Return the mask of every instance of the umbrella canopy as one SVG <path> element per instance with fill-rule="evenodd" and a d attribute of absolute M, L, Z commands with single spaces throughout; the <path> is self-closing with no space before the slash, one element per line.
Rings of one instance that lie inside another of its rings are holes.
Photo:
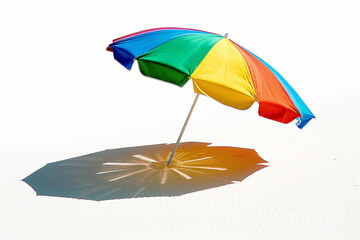
<path fill-rule="evenodd" d="M 314 116 L 296 92 L 278 72 L 263 60 L 248 50 L 229 39 L 225 36 L 200 30 L 183 28 L 157 28 L 137 32 L 114 40 L 107 49 L 113 52 L 114 58 L 130 71 L 134 61 L 138 61 L 140 71 L 144 75 L 182 86 L 190 79 L 192 79 L 194 91 L 212 98 L 223 104 L 242 110 L 248 109 L 255 101 L 259 103 L 258 115 L 283 123 L 288 123 L 296 119 L 298 128 L 303 128 Z"/>

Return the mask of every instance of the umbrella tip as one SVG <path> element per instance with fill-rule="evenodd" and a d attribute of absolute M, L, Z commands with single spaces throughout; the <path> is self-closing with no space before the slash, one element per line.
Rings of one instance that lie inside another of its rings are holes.
<path fill-rule="evenodd" d="M 224 36 L 227 40 L 228 38 L 228 34 L 227 32 Z"/>

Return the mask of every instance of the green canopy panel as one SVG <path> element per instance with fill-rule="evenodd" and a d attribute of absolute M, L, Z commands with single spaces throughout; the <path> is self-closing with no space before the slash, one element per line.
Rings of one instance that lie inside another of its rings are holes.
<path fill-rule="evenodd" d="M 151 61 L 149 61 L 138 59 L 139 67 L 142 74 L 146 76 L 162 80 L 178 85 L 182 87 L 189 79 L 189 75 L 172 67 L 159 63 Z"/>
<path fill-rule="evenodd" d="M 190 35 L 180 36 L 154 48 L 138 57 L 137 59 L 139 63 L 140 70 L 144 75 L 169 82 L 182 86 L 188 81 L 189 77 L 194 71 L 214 45 L 223 38 L 222 36 L 205 34 L 188 34 Z"/>

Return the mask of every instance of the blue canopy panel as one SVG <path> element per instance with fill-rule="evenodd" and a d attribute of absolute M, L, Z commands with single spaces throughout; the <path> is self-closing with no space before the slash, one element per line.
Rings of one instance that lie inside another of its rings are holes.
<path fill-rule="evenodd" d="M 119 62 L 126 68 L 130 70 L 136 58 L 140 56 L 150 50 L 166 42 L 178 37 L 186 35 L 199 33 L 204 34 L 212 34 L 210 33 L 193 30 L 186 30 L 170 29 L 168 30 L 161 30 L 142 34 L 127 38 L 113 43 L 109 45 L 113 49 L 114 58 Z"/>

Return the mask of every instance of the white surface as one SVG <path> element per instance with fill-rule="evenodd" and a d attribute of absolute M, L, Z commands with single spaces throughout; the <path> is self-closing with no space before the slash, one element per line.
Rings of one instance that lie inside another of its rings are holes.
<path fill-rule="evenodd" d="M 304 1 L 295 3 L 290 1 L 100 1 L 1 1 L 0 136 L 1 186 L 0 231 L 1 239 L 360 239 L 360 165 L 359 88 L 360 20 L 355 1 Z M 298 92 L 316 116 L 303 130 L 298 130 L 293 123 L 285 125 L 258 117 L 255 104 L 249 111 L 239 111 L 222 105 L 204 96 L 200 97 L 182 141 L 199 141 L 222 145 L 255 149 L 271 166 L 252 175 L 241 183 L 171 198 L 154 198 L 119 200 L 99 202 L 49 197 L 36 197 L 34 191 L 20 180 L 47 163 L 106 149 L 161 143 L 175 142 L 194 97 L 191 82 L 182 88 L 144 77 L 135 69 L 130 72 L 121 67 L 105 49 L 112 39 L 135 31 L 162 26 L 188 27 L 223 33 L 260 56 L 282 74 Z"/>

